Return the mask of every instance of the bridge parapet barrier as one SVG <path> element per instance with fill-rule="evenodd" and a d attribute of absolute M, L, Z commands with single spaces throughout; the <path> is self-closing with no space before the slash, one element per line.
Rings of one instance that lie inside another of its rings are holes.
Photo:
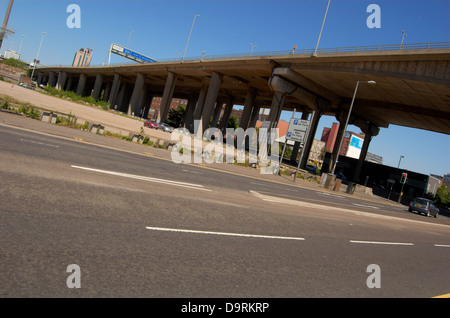
<path fill-rule="evenodd" d="M 105 127 L 101 124 L 93 123 L 89 123 L 88 130 L 90 132 L 92 132 L 98 134 L 103 134 L 105 129 Z"/>

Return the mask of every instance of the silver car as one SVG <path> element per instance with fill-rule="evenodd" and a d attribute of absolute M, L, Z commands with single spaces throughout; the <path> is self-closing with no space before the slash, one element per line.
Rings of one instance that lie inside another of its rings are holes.
<path fill-rule="evenodd" d="M 173 132 L 173 127 L 172 127 L 165 123 L 159 123 L 159 125 L 160 129 L 161 129 L 166 132 Z"/>
<path fill-rule="evenodd" d="M 431 200 L 423 198 L 418 197 L 413 199 L 410 203 L 408 210 L 410 212 L 416 211 L 420 214 L 424 214 L 427 216 L 433 215 L 436 219 L 439 213 L 439 209 L 435 206 Z"/>

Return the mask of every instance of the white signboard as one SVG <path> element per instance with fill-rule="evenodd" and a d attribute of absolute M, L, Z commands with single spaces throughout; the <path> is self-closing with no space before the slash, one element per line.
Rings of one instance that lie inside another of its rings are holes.
<path fill-rule="evenodd" d="M 286 139 L 288 140 L 292 140 L 294 141 L 303 143 L 306 137 L 307 132 L 310 124 L 310 120 L 305 120 L 292 118 L 289 125 L 288 130 L 286 134 Z"/>
<path fill-rule="evenodd" d="M 158 61 L 139 53 L 113 43 L 111 46 L 110 50 L 111 52 L 116 54 L 122 56 L 140 63 L 153 63 Z"/>

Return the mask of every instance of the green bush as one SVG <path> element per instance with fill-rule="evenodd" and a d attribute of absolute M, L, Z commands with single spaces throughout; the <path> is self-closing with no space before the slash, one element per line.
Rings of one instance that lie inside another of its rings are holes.
<path fill-rule="evenodd" d="M 19 112 L 22 113 L 27 116 L 31 117 L 35 119 L 40 119 L 41 115 L 39 110 L 28 105 L 21 105 L 19 109 Z"/>

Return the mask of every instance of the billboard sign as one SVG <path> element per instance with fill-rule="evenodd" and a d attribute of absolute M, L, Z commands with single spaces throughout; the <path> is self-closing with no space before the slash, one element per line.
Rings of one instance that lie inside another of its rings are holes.
<path fill-rule="evenodd" d="M 350 141 L 346 156 L 357 159 L 361 156 L 360 155 L 364 140 L 356 136 L 352 135 Z"/>
<path fill-rule="evenodd" d="M 114 44 L 111 44 L 110 52 L 122 56 L 139 63 L 153 63 L 157 62 L 157 61 L 140 53 L 131 50 L 122 46 L 112 43 Z"/>

